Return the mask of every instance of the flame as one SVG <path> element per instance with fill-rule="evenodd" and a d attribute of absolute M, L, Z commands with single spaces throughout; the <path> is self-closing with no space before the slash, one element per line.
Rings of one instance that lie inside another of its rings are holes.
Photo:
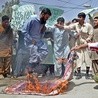
<path fill-rule="evenodd" d="M 27 82 L 28 80 L 25 90 L 28 91 L 37 91 L 35 92 L 39 93 L 41 89 L 40 83 L 38 79 L 35 75 L 29 74 L 27 74 Z"/>
<path fill-rule="evenodd" d="M 66 91 L 68 87 L 68 81 L 67 81 L 62 78 L 57 80 L 51 81 L 53 80 L 43 82 L 39 81 L 38 77 L 36 75 L 28 74 L 27 75 L 27 80 L 25 81 L 21 81 L 11 86 L 7 87 L 4 91 L 5 93 L 10 94 L 31 94 L 46 95 L 56 95 L 62 93 Z"/>
<path fill-rule="evenodd" d="M 8 87 L 4 90 L 5 93 L 10 94 L 30 94 L 45 95 L 56 95 L 62 93 L 63 93 L 67 90 L 68 86 L 68 81 L 71 77 L 72 69 L 73 61 L 77 56 L 75 52 L 73 52 L 75 51 L 71 52 L 68 60 L 66 64 L 66 69 L 64 73 L 64 76 L 62 78 L 54 80 L 50 80 L 42 82 L 38 79 L 37 74 L 36 76 L 33 72 L 33 74 L 29 72 L 28 74 L 27 72 L 27 80 L 25 81 L 20 81 L 20 82 Z"/>
<path fill-rule="evenodd" d="M 27 84 L 25 88 L 25 91 L 36 92 L 37 93 L 48 94 L 52 92 L 53 91 L 57 91 L 58 93 L 57 94 L 65 92 L 66 89 L 67 91 L 68 85 L 68 81 L 67 81 L 63 79 L 59 79 L 53 82 L 53 81 L 44 82 L 40 82 L 36 76 L 31 74 L 28 74 L 27 77 Z"/>

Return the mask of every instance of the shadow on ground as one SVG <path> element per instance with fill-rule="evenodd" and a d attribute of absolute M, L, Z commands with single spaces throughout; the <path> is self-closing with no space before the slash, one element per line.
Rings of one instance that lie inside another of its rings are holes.
<path fill-rule="evenodd" d="M 74 82 L 72 81 L 70 81 L 68 86 L 68 90 L 66 91 L 70 91 L 71 90 L 76 86 Z"/>
<path fill-rule="evenodd" d="M 82 82 L 84 83 L 77 84 L 74 86 L 78 86 L 86 84 L 95 84 L 95 82 Z"/>

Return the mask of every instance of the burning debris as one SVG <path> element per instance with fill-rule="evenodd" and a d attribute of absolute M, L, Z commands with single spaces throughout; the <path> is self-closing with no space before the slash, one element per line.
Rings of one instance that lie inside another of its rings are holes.
<path fill-rule="evenodd" d="M 38 80 L 38 79 L 35 75 L 29 74 L 27 76 L 27 80 L 25 81 L 21 81 L 17 83 L 14 85 L 7 87 L 4 91 L 5 93 L 10 94 L 30 94 L 45 95 L 54 95 L 62 93 L 66 91 L 68 87 L 68 81 L 67 81 L 62 78 L 63 79 L 58 79 L 54 81 L 51 80 L 49 81 L 42 82 Z"/>
<path fill-rule="evenodd" d="M 4 92 L 8 94 L 29 94 L 44 95 L 56 95 L 62 93 L 63 93 L 67 90 L 68 86 L 68 80 L 70 79 L 72 71 L 72 65 L 75 55 L 76 57 L 75 52 L 72 52 L 69 57 L 69 60 L 67 61 L 66 68 L 64 75 L 62 78 L 54 80 L 44 81 L 45 82 L 40 81 L 36 75 L 29 73 L 27 75 L 27 79 L 25 81 L 21 81 L 17 83 L 6 88 L 5 88 Z"/>

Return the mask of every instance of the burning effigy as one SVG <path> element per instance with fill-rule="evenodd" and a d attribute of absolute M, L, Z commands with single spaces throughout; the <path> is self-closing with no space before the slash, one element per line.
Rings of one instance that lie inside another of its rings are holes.
<path fill-rule="evenodd" d="M 67 90 L 69 81 L 71 77 L 73 68 L 72 65 L 73 67 L 73 62 L 76 56 L 76 54 L 73 50 L 69 55 L 69 58 L 66 64 L 65 73 L 64 71 L 64 76 L 62 78 L 58 79 L 57 79 L 46 81 L 43 82 L 38 79 L 37 76 L 31 73 L 28 73 L 27 76 L 26 80 L 17 82 L 17 83 L 7 87 L 4 89 L 4 93 L 9 94 L 28 94 L 43 95 L 56 95 L 62 93 L 63 93 Z"/>

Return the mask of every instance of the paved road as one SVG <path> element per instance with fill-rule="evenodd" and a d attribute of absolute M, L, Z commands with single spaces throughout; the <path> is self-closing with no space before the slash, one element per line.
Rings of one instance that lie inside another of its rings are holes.
<path fill-rule="evenodd" d="M 76 80 L 74 75 L 74 78 L 71 80 L 73 81 L 70 81 L 68 90 L 64 94 L 53 96 L 43 96 L 29 95 L 14 95 L 0 94 L 0 98 L 54 98 L 52 97 L 57 98 L 98 98 L 98 84 L 93 81 L 92 79 L 87 79 L 89 80 L 85 79 L 85 77 L 83 73 L 83 77 L 79 80 Z M 8 78 L 0 80 L 0 92 L 2 92 L 2 88 L 3 89 L 9 84 L 11 84 L 17 81 L 18 80 L 10 79 L 6 79 Z M 84 71 L 82 72 L 84 73 Z"/>

